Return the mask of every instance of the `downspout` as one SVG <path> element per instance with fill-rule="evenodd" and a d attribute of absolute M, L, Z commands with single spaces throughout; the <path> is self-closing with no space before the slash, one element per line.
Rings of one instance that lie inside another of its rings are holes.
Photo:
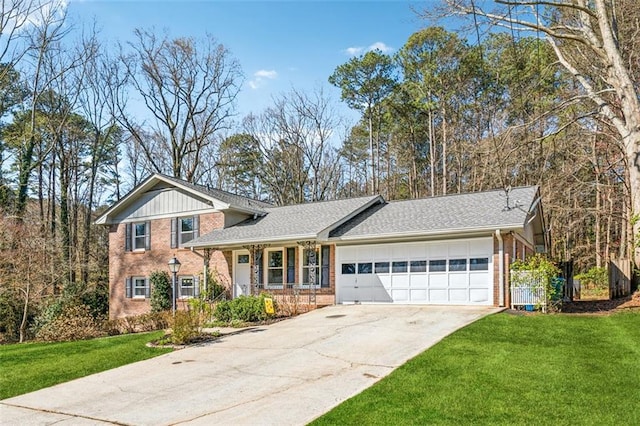
<path fill-rule="evenodd" d="M 495 232 L 496 237 L 498 241 L 499 261 L 499 306 L 504 308 L 505 304 L 504 277 L 504 243 L 499 228 Z"/>

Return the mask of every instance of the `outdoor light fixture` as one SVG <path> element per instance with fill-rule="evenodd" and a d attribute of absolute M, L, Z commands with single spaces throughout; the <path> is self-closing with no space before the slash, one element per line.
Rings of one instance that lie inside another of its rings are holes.
<path fill-rule="evenodd" d="M 177 280 L 177 273 L 179 272 L 181 264 L 179 260 L 174 256 L 168 263 L 169 269 L 173 275 L 172 296 L 172 311 L 174 317 L 176 310 Z"/>

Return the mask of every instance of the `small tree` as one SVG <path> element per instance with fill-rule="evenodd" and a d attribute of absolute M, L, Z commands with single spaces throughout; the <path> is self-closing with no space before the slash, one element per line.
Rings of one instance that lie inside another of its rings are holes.
<path fill-rule="evenodd" d="M 153 271 L 150 277 L 151 289 L 151 302 L 152 312 L 160 312 L 168 310 L 172 307 L 171 298 L 172 291 L 170 278 L 168 272 L 164 271 Z"/>

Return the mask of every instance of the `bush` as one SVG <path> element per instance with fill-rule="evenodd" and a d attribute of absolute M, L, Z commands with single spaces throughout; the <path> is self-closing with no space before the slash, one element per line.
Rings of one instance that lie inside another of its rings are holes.
<path fill-rule="evenodd" d="M 187 344 L 199 335 L 200 332 L 199 327 L 199 321 L 196 313 L 189 310 L 185 311 L 176 311 L 171 321 L 171 334 L 170 339 L 173 344 L 180 345 Z"/>
<path fill-rule="evenodd" d="M 23 310 L 24 309 L 23 302 L 16 294 L 15 292 L 8 290 L 0 290 L 0 343 L 19 341 L 19 328 L 22 320 Z"/>
<path fill-rule="evenodd" d="M 586 272 L 575 276 L 582 284 L 588 287 L 597 288 L 608 288 L 608 282 L 609 278 L 607 269 L 603 267 L 592 267 Z"/>
<path fill-rule="evenodd" d="M 253 322 L 264 321 L 273 315 L 266 314 L 265 303 L 265 299 L 272 297 L 266 294 L 262 294 L 259 296 L 241 296 L 235 299 L 228 301 L 222 301 L 217 304 L 213 314 L 218 321 L 229 323 L 234 322 Z"/>
<path fill-rule="evenodd" d="M 150 274 L 151 294 L 151 300 L 150 300 L 152 312 L 162 312 L 171 309 L 172 305 L 172 286 L 169 274 L 165 271 L 155 271 Z"/>
<path fill-rule="evenodd" d="M 105 334 L 100 322 L 93 317 L 90 307 L 82 304 L 77 305 L 69 305 L 63 308 L 62 312 L 55 319 L 39 329 L 36 335 L 36 339 L 44 341 L 59 341 L 80 340 L 104 336 Z"/>
<path fill-rule="evenodd" d="M 165 329 L 169 327 L 171 317 L 171 313 L 167 311 L 163 312 L 155 312 L 134 316 L 105 321 L 103 328 L 108 335 L 114 335 L 131 333 L 152 331 Z"/>

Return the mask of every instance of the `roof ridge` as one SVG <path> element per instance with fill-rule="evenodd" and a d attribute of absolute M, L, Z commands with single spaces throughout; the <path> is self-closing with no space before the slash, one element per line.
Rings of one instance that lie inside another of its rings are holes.
<path fill-rule="evenodd" d="M 503 188 L 496 188 L 494 189 L 481 191 L 477 191 L 458 193 L 438 194 L 438 195 L 407 199 L 386 200 L 390 203 L 398 203 L 405 202 L 426 200 L 439 199 L 451 197 L 456 197 L 468 195 L 472 195 L 487 194 L 496 192 L 500 192 L 504 193 L 505 189 Z M 525 186 L 512 187 L 511 191 L 519 189 L 537 188 L 539 185 L 523 185 Z"/>
<path fill-rule="evenodd" d="M 352 197 L 342 198 L 330 200 L 324 200 L 310 201 L 292 204 L 278 205 L 273 205 L 265 208 L 274 209 L 288 207 L 302 206 L 307 205 L 314 204 L 314 205 L 333 202 L 353 200 L 367 199 L 368 198 L 372 199 L 377 197 L 381 197 L 380 193 L 375 195 L 361 196 L 356 197 Z"/>

